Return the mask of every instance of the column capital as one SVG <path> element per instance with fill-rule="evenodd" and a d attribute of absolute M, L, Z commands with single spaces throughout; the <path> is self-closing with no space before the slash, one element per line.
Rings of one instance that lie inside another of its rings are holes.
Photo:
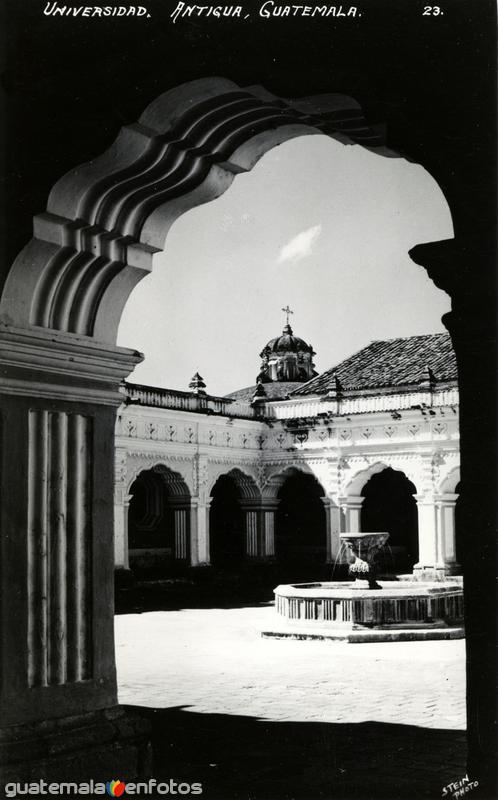
<path fill-rule="evenodd" d="M 242 498 L 240 501 L 240 506 L 243 511 L 257 511 L 262 509 L 262 503 L 260 498 Z"/>
<path fill-rule="evenodd" d="M 418 493 L 413 495 L 417 505 L 435 505 L 437 495 L 432 492 L 428 492 L 426 493 Z"/>
<path fill-rule="evenodd" d="M 178 496 L 173 495 L 166 498 L 166 505 L 176 510 L 182 510 L 190 508 L 191 500 L 190 496 L 184 496 L 186 495 Z"/>
<path fill-rule="evenodd" d="M 345 496 L 340 496 L 338 499 L 340 505 L 347 508 L 354 509 L 360 509 L 366 497 L 359 495 L 347 495 Z"/>
<path fill-rule="evenodd" d="M 326 494 L 325 496 L 319 497 L 325 507 L 338 508 L 344 498 L 341 497 L 337 498 L 337 496 L 333 496 Z"/>
<path fill-rule="evenodd" d="M 480 317 L 482 318 L 482 308 L 494 303 L 495 256 L 494 247 L 486 249 L 482 240 L 476 241 L 460 236 L 456 239 L 449 239 L 419 244 L 410 249 L 409 256 L 417 264 L 424 267 L 437 287 L 447 292 L 453 300 L 453 306 L 481 311 Z M 476 258 L 478 256 L 484 268 L 479 271 L 480 281 L 475 280 Z M 455 317 L 454 311 L 445 316 L 451 322 Z M 469 292 L 469 286 L 473 286 L 473 291 Z"/>
<path fill-rule="evenodd" d="M 97 342 L 90 337 L 41 328 L 19 329 L 9 326 L 0 326 L 0 364 L 2 368 L 2 394 L 21 396 L 33 396 L 60 401 L 83 402 L 102 405 L 118 406 L 124 401 L 120 388 L 121 383 L 144 358 L 136 351 Z"/>
<path fill-rule="evenodd" d="M 440 493 L 434 495 L 434 500 L 438 503 L 442 505 L 454 506 L 456 502 L 459 497 L 459 493 Z"/>
<path fill-rule="evenodd" d="M 260 502 L 260 507 L 262 511 L 273 511 L 277 509 L 281 501 L 280 498 L 262 498 Z"/>
<path fill-rule="evenodd" d="M 195 495 L 190 498 L 190 503 L 191 507 L 200 508 L 209 508 L 211 504 L 213 499 L 211 496 L 205 497 L 195 496 Z"/>

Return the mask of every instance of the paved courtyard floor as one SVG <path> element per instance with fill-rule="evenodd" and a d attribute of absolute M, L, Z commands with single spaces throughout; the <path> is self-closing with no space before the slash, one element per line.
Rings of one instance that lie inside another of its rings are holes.
<path fill-rule="evenodd" d="M 116 644 L 120 703 L 147 708 L 153 724 L 156 774 L 203 783 L 205 797 L 255 800 L 289 798 L 397 798 L 440 797 L 445 784 L 465 776 L 465 641 L 413 642 L 354 644 L 335 642 L 261 639 L 259 632 L 273 620 L 274 608 L 266 605 L 240 608 L 188 609 L 116 616 Z"/>

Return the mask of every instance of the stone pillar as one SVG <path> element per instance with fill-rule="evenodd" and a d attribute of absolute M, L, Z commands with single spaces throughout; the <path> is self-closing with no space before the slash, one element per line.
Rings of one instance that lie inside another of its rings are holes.
<path fill-rule="evenodd" d="M 435 496 L 438 512 L 438 527 L 440 532 L 439 539 L 441 543 L 441 555 L 446 574 L 451 575 L 459 574 L 460 570 L 460 566 L 457 562 L 456 553 L 455 530 L 455 508 L 458 494 L 450 493 L 445 493 Z"/>
<path fill-rule="evenodd" d="M 245 556 L 251 558 L 258 558 L 261 554 L 260 530 L 261 514 L 260 503 L 259 499 L 254 501 L 245 501 L 241 504 L 245 520 Z"/>
<path fill-rule="evenodd" d="M 115 412 L 122 399 L 118 385 L 141 359 L 134 351 L 97 344 L 86 337 L 39 329 L 2 328 L 0 335 L 0 407 L 2 434 L 1 573 L 1 608 L 2 632 L 0 709 L 3 768 L 2 777 L 25 779 L 30 771 L 18 763 L 31 757 L 49 761 L 56 752 L 52 773 L 64 774 L 64 750 L 71 747 L 73 727 L 93 726 L 88 742 L 101 738 L 102 752 L 119 738 L 112 723 L 103 719 L 117 703 L 113 625 L 114 524 L 113 517 Z M 37 723 L 71 717 L 65 728 L 47 725 L 38 729 Z M 109 725 L 114 731 L 109 744 Z"/>
<path fill-rule="evenodd" d="M 340 508 L 331 497 L 322 497 L 321 499 L 324 505 L 326 517 L 326 539 L 327 555 L 326 557 L 327 563 L 338 565 L 346 562 L 345 548 L 342 547 L 340 539 Z"/>
<path fill-rule="evenodd" d="M 479 782 L 479 791 L 482 797 L 497 797 L 496 744 L 496 618 L 487 609 L 496 589 L 497 571 L 496 546 L 496 389 L 490 376 L 495 374 L 497 357 L 496 308 L 496 226 L 493 206 L 489 203 L 491 174 L 485 153 L 479 180 L 474 180 L 471 204 L 459 183 L 460 199 L 453 190 L 450 202 L 454 219 L 458 221 L 456 239 L 417 245 L 409 254 L 415 262 L 424 266 L 438 287 L 447 291 L 452 300 L 452 311 L 442 318 L 451 335 L 458 366 L 460 412 L 459 418 L 461 470 L 460 508 L 457 523 L 461 526 L 466 632 L 466 647 L 468 775 Z"/>
<path fill-rule="evenodd" d="M 186 506 L 181 507 L 176 507 L 174 511 L 174 556 L 176 561 L 186 561 L 188 557 L 188 510 Z"/>
<path fill-rule="evenodd" d="M 354 532 L 361 532 L 361 508 L 365 497 L 359 496 L 350 495 L 340 498 L 340 503 L 343 508 L 345 515 L 345 531 L 353 533 Z"/>
<path fill-rule="evenodd" d="M 438 523 L 438 510 L 435 496 L 431 493 L 423 495 L 413 495 L 417 503 L 419 556 L 418 561 L 414 566 L 413 573 L 417 579 L 424 579 L 435 580 L 445 578 L 445 567 L 443 557 L 443 546 L 441 529 Z"/>
<path fill-rule="evenodd" d="M 267 560 L 273 560 L 276 558 L 275 541 L 275 518 L 278 505 L 280 501 L 277 499 L 263 499 L 260 512 L 261 516 L 260 528 L 261 532 L 261 539 L 260 550 L 261 556 Z"/>
<path fill-rule="evenodd" d="M 209 511 L 211 502 L 211 498 L 204 499 L 192 496 L 190 506 L 190 565 L 196 567 L 210 565 L 210 546 L 209 523 Z"/>
<path fill-rule="evenodd" d="M 114 561 L 116 570 L 129 570 L 128 522 L 129 506 L 133 495 L 127 495 L 121 490 L 115 491 L 114 514 Z"/>

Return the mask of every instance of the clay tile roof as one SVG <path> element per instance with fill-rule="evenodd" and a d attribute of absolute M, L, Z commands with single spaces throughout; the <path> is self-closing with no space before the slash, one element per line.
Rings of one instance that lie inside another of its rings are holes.
<path fill-rule="evenodd" d="M 369 345 L 320 375 L 295 389 L 291 396 L 326 394 L 337 387 L 336 377 L 343 391 L 395 387 L 420 384 L 428 375 L 427 366 L 431 371 L 434 382 L 457 382 L 457 370 L 456 361 L 450 337 L 448 333 L 441 333 L 386 340 L 373 341 Z"/>
<path fill-rule="evenodd" d="M 284 399 L 296 388 L 303 385 L 302 382 L 297 382 L 269 382 L 263 384 L 265 393 L 267 399 L 272 400 Z M 243 402 L 252 402 L 256 389 L 256 384 L 233 392 L 225 396 L 229 399 L 233 399 Z"/>

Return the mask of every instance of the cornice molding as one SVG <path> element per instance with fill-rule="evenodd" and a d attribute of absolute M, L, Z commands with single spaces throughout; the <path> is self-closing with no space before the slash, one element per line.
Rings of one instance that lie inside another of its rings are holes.
<path fill-rule="evenodd" d="M 5 394 L 32 396 L 79 402 L 105 404 L 117 406 L 122 402 L 121 382 L 143 358 L 141 354 L 133 350 L 102 344 L 87 337 L 36 328 L 21 329 L 0 323 L 0 364 L 2 371 L 2 380 L 0 391 Z"/>

